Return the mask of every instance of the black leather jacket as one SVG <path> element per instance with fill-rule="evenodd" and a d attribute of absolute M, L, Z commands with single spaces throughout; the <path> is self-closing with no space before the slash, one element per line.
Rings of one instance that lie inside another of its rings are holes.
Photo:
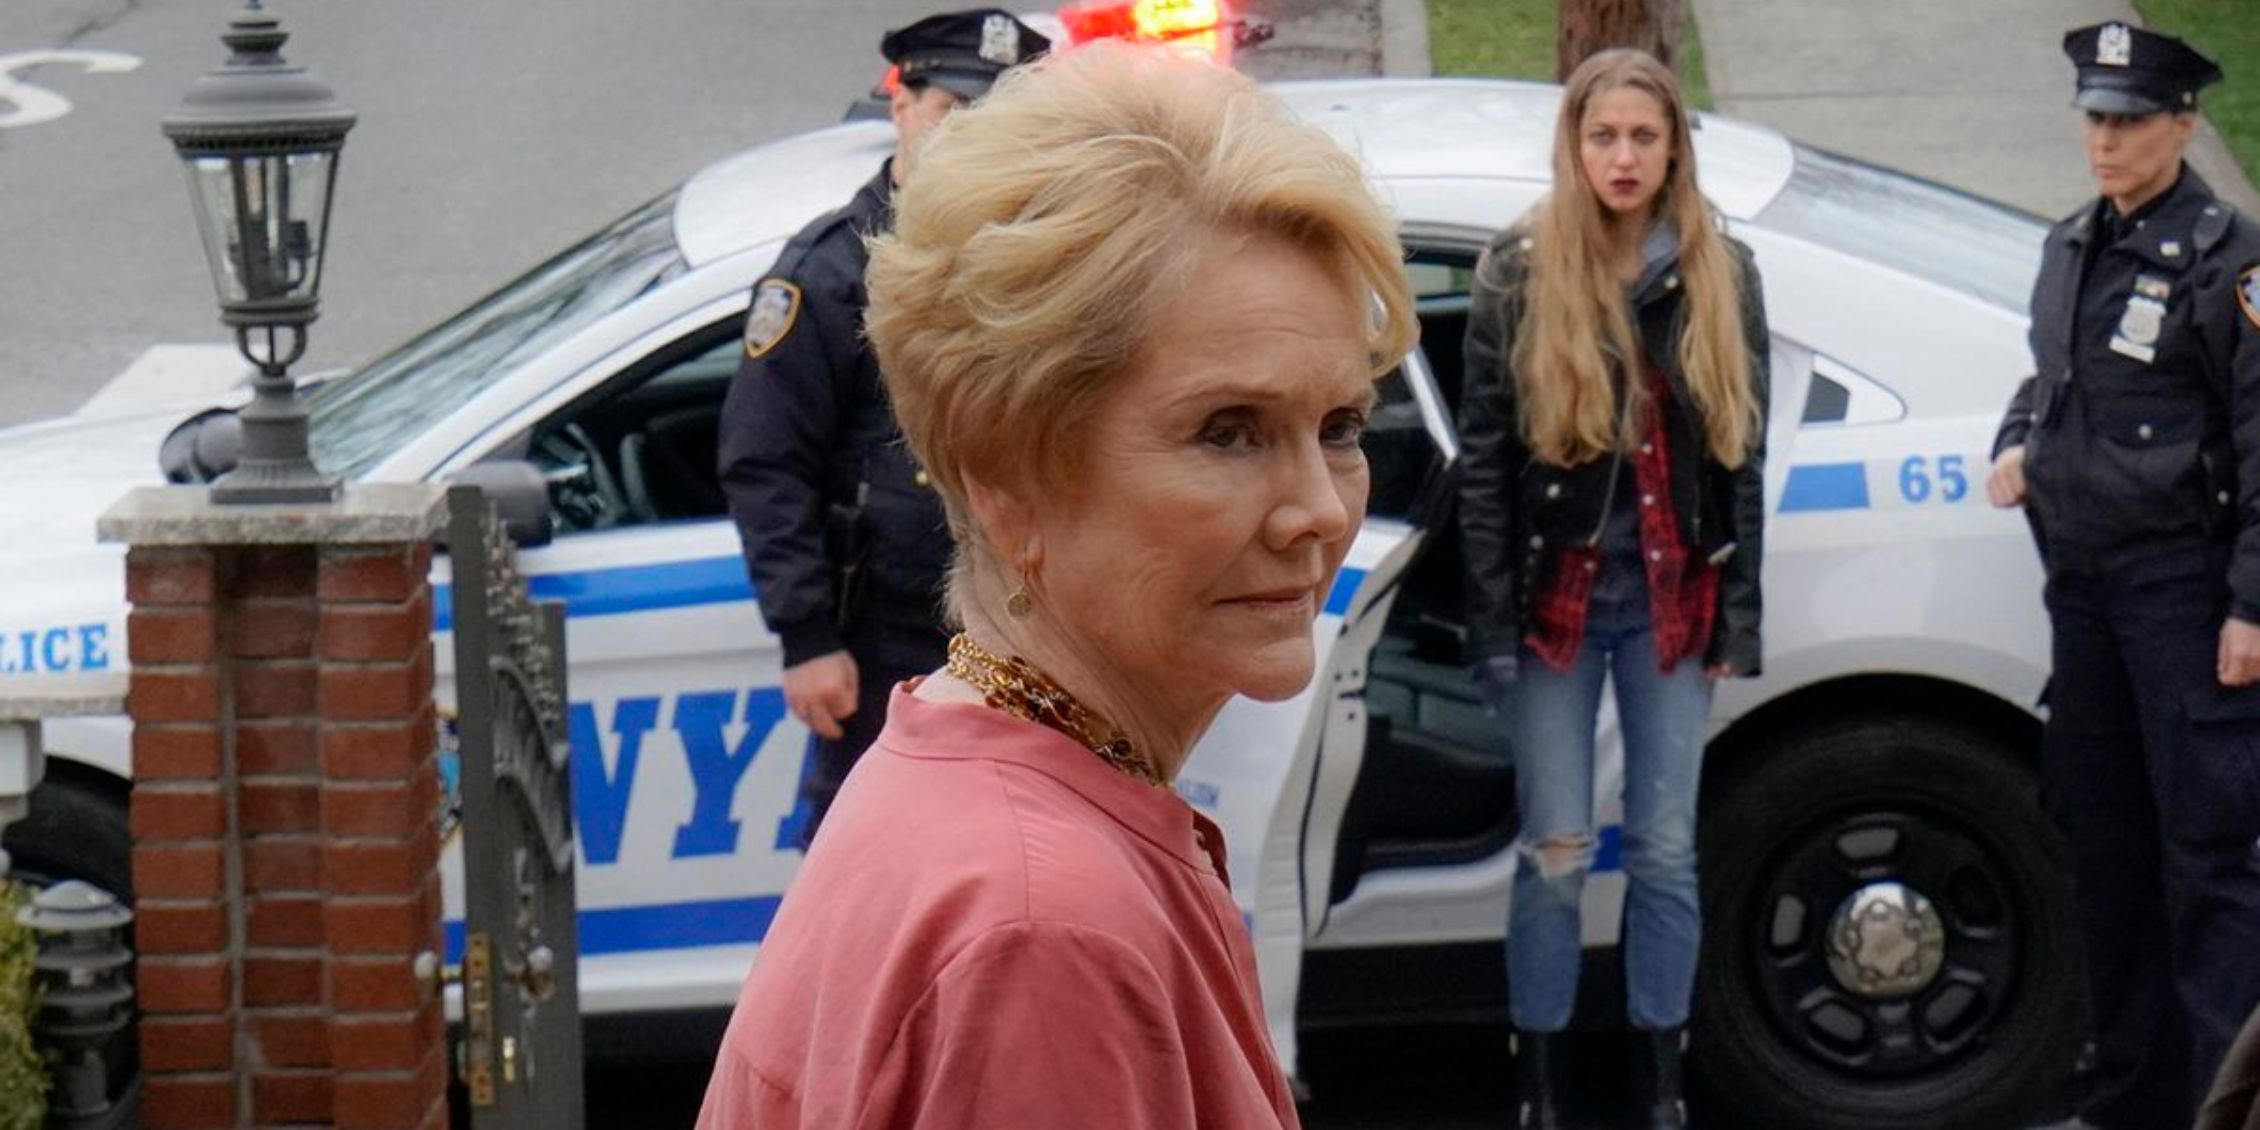
<path fill-rule="evenodd" d="M 1620 459 L 1602 458 L 1565 468 L 1535 460 L 1524 441 L 1516 400 L 1517 387 L 1509 368 L 1529 271 L 1530 236 L 1519 226 L 1495 237 L 1477 268 L 1464 355 L 1466 368 L 1460 413 L 1459 515 L 1467 564 L 1470 621 L 1487 655 L 1516 655 L 1532 587 L 1556 549 L 1588 543 L 1600 529 Z M 1739 675 L 1757 675 L 1763 653 L 1760 638 L 1764 435 L 1741 467 L 1730 469 L 1714 460 L 1691 411 L 1666 413 L 1673 503 L 1679 529 L 1692 550 L 1720 562 L 1719 607 L 1707 662 L 1730 664 Z M 1687 307 L 1675 262 L 1634 295 L 1632 314 L 1646 354 L 1657 362 L 1682 405 L 1690 403 L 1675 347 L 1684 328 Z M 1743 275 L 1740 305 L 1762 414 L 1767 403 L 1769 342 L 1758 273 L 1747 247 L 1728 238 Z"/>

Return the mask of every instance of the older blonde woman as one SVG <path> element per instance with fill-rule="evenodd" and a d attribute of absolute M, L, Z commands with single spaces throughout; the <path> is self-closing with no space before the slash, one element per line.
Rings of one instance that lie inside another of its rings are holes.
<path fill-rule="evenodd" d="M 873 244 L 869 329 L 907 438 L 945 500 L 957 549 L 947 600 L 960 628 L 943 671 L 895 689 L 884 733 L 849 778 L 745 986 L 707 1097 L 701 1127 L 1281 1127 L 1298 1120 L 1263 1024 L 1251 947 L 1227 887 L 1222 834 L 1167 787 L 1202 733 L 1231 696 L 1284 700 L 1314 677 L 1313 620 L 1362 519 L 1369 478 L 1358 441 L 1375 380 L 1408 350 L 1416 330 L 1393 230 L 1352 158 L 1237 74 L 1160 52 L 1098 44 L 1041 62 L 939 128 L 898 197 L 896 231 Z"/>

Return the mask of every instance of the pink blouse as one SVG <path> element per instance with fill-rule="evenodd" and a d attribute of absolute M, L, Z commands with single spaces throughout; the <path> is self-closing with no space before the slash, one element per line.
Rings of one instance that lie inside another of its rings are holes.
<path fill-rule="evenodd" d="M 1274 1128 L 1300 1125 L 1264 1023 L 1251 942 L 1226 886 L 1222 832 L 1175 795 L 1124 775 L 1061 734 L 980 706 L 922 701 L 897 688 L 883 734 L 847 780 L 755 963 L 722 1045 L 699 1122 L 700 1130 L 803 1128 Z"/>

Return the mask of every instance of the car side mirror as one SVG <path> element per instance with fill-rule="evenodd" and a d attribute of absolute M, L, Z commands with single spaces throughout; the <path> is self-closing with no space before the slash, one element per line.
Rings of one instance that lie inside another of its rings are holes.
<path fill-rule="evenodd" d="M 211 408 L 190 417 L 172 429 L 161 443 L 158 460 L 167 481 L 176 484 L 210 483 L 237 466 L 242 440 L 242 422 L 234 409 Z"/>
<path fill-rule="evenodd" d="M 474 486 L 481 490 L 492 503 L 508 537 L 518 546 L 530 547 L 548 544 L 554 536 L 554 520 L 548 484 L 541 470 L 526 460 L 506 459 L 474 464 L 447 476 L 447 484 Z"/>

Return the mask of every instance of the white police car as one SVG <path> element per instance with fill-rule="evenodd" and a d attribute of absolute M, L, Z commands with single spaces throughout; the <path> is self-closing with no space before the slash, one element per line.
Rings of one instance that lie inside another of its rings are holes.
<path fill-rule="evenodd" d="M 1774 339 L 1765 678 L 1722 686 L 1704 786 L 1703 869 L 1708 922 L 1695 1045 L 1703 1074 L 1744 1126 L 2004 1125 L 2060 1086 L 2078 1035 L 2060 851 L 2040 814 L 2033 770 L 2046 651 L 2037 564 L 2020 520 L 1985 507 L 1979 483 L 1996 417 L 2027 363 L 2022 308 L 2043 229 L 2030 217 L 1713 118 L 1698 133 L 1706 189 L 1761 261 Z M 621 1015 L 728 1007 L 801 858 L 789 845 L 807 736 L 783 709 L 776 643 L 763 627 L 714 475 L 715 425 L 752 284 L 796 228 L 850 196 L 890 148 L 886 128 L 860 122 L 761 147 L 715 165 L 391 355 L 313 394 L 313 446 L 323 466 L 357 480 L 438 481 L 480 462 L 530 461 L 548 477 L 555 535 L 520 552 L 535 589 L 568 605 L 586 1010 Z M 1422 304 L 1423 348 L 1390 380 L 1370 437 L 1374 509 L 1319 623 L 1323 670 L 1308 693 L 1286 704 L 1234 703 L 1177 785 L 1228 830 L 1234 889 L 1255 937 L 1275 1039 L 1293 1063 L 1298 1026 L 1499 1016 L 1514 810 L 1505 739 L 1470 685 L 1449 474 L 1469 270 L 1488 237 L 1546 190 L 1555 88 L 1474 81 L 1351 81 L 1279 86 L 1280 95 L 1362 155 L 1400 218 Z M 93 543 L 94 516 L 131 486 L 157 478 L 157 450 L 180 411 L 62 420 L 0 433 L 0 673 L 119 669 L 126 657 L 119 550 Z M 111 719 L 51 723 L 52 778 L 6 846 L 32 876 L 79 874 L 124 890 L 127 724 Z M 1594 1018 L 1606 1022 L 1619 926 L 1615 799 L 1601 799 L 1602 849 L 1586 918 Z"/>

